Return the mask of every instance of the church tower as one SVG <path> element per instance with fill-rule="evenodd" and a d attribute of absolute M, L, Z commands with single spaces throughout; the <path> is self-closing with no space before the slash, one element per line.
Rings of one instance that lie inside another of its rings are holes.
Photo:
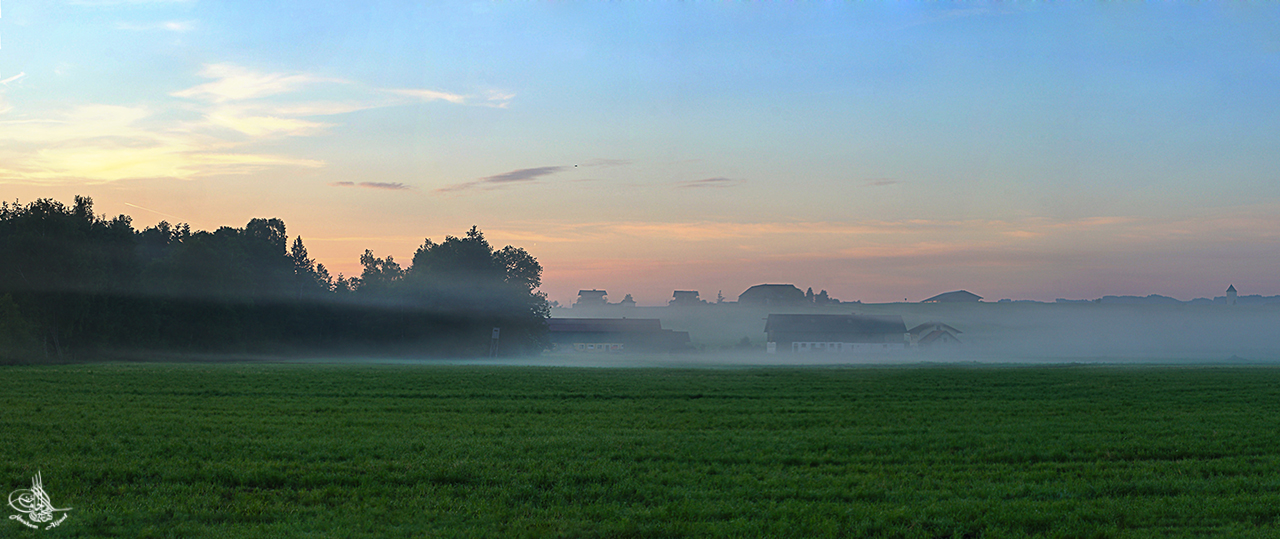
<path fill-rule="evenodd" d="M 1236 305 L 1237 301 L 1237 292 L 1233 285 L 1229 285 L 1229 287 L 1226 292 L 1226 301 L 1227 305 Z"/>

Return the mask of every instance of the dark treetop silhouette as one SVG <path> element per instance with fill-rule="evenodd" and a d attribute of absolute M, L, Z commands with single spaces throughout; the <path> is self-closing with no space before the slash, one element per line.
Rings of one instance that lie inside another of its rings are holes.
<path fill-rule="evenodd" d="M 534 353 L 547 347 L 545 294 L 537 292 L 542 269 L 535 258 L 519 247 L 492 248 L 475 226 L 462 237 L 447 236 L 440 244 L 427 239 L 404 269 L 389 256 L 381 259 L 368 250 L 360 259 L 364 269 L 359 277 L 331 276 L 325 267 L 310 258 L 300 236 L 289 245 L 284 222 L 279 219 L 253 219 L 243 228 L 222 227 L 211 233 L 165 222 L 136 232 L 128 215 L 108 219 L 94 214 L 91 199 L 77 196 L 72 207 L 50 199 L 40 199 L 25 205 L 0 203 L 0 359 L 87 358 L 103 352 L 302 353 L 388 354 L 472 356 L 488 353 L 492 327 L 502 328 L 500 354 Z"/>

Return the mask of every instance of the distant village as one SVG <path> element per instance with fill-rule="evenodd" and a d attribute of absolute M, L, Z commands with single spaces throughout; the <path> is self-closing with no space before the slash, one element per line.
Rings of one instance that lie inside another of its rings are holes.
<path fill-rule="evenodd" d="M 667 305 L 675 307 L 688 307 L 712 304 L 720 305 L 776 306 L 837 305 L 842 303 L 839 299 L 830 298 L 826 290 L 821 290 L 816 295 L 810 287 L 806 292 L 791 284 L 761 284 L 751 287 L 738 296 L 737 301 L 728 301 L 719 291 L 714 303 L 701 298 L 699 291 L 676 290 Z M 607 292 L 603 290 L 579 290 L 577 300 L 571 307 L 603 307 L 608 306 L 635 307 L 636 303 L 630 294 L 626 294 L 622 300 L 616 303 L 610 303 L 607 299 Z"/>
<path fill-rule="evenodd" d="M 791 307 L 837 305 L 845 304 L 860 305 L 862 301 L 843 301 L 830 297 L 826 289 L 814 294 L 812 287 L 803 292 L 794 284 L 759 284 L 751 287 L 738 296 L 737 301 L 728 301 L 720 291 L 714 301 L 702 299 L 699 291 L 676 290 L 666 305 L 674 307 L 688 307 L 708 305 L 743 306 L 761 307 L 768 306 Z M 1156 294 L 1145 296 L 1121 296 L 1109 295 L 1094 299 L 1072 299 L 1058 298 L 1053 302 L 1001 299 L 995 303 L 1054 303 L 1063 304 L 1086 303 L 1109 304 L 1188 305 L 1253 305 L 1280 304 L 1280 296 L 1265 296 L 1257 295 L 1239 296 L 1233 284 L 1229 285 L 1224 295 L 1211 298 L 1198 298 L 1186 301 Z M 628 293 L 619 302 L 609 302 L 606 290 L 579 290 L 577 300 L 568 307 L 552 301 L 552 308 L 636 307 L 637 303 Z M 982 303 L 983 297 L 964 290 L 958 290 L 939 294 L 919 301 L 919 303 Z"/>
<path fill-rule="evenodd" d="M 712 306 L 785 311 L 768 313 L 762 329 L 767 338 L 762 348 L 744 337 L 738 348 L 768 353 L 873 355 L 955 348 L 962 345 L 962 331 L 945 322 L 933 320 L 908 328 L 901 314 L 818 314 L 805 308 L 863 304 L 832 299 L 826 291 L 801 290 L 793 284 L 760 284 L 749 288 L 731 302 L 718 292 L 714 301 L 703 300 L 698 291 L 675 290 L 667 306 L 681 309 Z M 577 301 L 566 307 L 552 305 L 560 312 L 547 321 L 554 350 L 574 353 L 680 352 L 693 350 L 688 332 L 664 328 L 658 318 L 634 318 L 626 315 L 641 312 L 629 293 L 619 302 L 609 302 L 607 291 L 597 289 L 579 290 Z M 1186 302 L 1160 295 L 1138 296 L 1106 296 L 1092 300 L 1057 299 L 1056 304 L 1211 305 L 1251 305 L 1280 304 L 1280 296 L 1239 296 L 1233 284 L 1229 285 L 1224 295 L 1212 299 L 1200 298 Z M 981 295 L 958 289 L 918 301 L 925 304 L 983 304 Z M 993 303 L 1050 303 L 1003 299 Z"/>

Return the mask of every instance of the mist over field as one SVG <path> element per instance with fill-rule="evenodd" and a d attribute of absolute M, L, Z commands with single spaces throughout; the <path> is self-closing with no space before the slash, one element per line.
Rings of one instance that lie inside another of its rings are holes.
<path fill-rule="evenodd" d="M 237 357 L 203 357 L 197 359 L 261 360 L 329 364 L 368 363 L 410 365 L 453 365 L 618 368 L 728 368 L 762 366 L 789 366 L 924 365 L 942 363 L 978 365 L 1100 363 L 1135 364 L 1280 364 L 1280 339 L 1274 329 L 1280 326 L 1280 305 L 1133 305 L 1085 303 L 999 303 L 931 304 L 893 303 L 778 309 L 735 306 L 598 308 L 552 308 L 551 318 L 660 319 L 663 328 L 689 332 L 691 341 L 687 349 L 675 352 L 603 352 L 545 351 L 540 354 L 492 358 L 416 356 L 410 352 L 394 356 L 324 355 L 285 358 L 265 356 Z M 959 330 L 960 345 L 864 353 L 830 352 L 795 353 L 784 351 L 766 353 L 765 319 L 771 314 L 853 314 L 901 316 L 908 328 L 928 322 L 941 322 Z"/>
<path fill-rule="evenodd" d="M 1029 363 L 1091 362 L 1175 363 L 1262 362 L 1280 361 L 1280 338 L 1274 329 L 1280 326 L 1280 305 L 1134 305 L 1087 303 L 895 303 L 887 304 L 848 304 L 798 309 L 768 309 L 739 306 L 600 308 L 553 308 L 552 317 L 658 318 L 664 328 L 688 332 L 696 352 L 664 356 L 592 355 L 597 361 L 558 355 L 533 361 L 571 365 L 625 366 L 658 364 L 691 365 L 706 364 L 787 365 L 892 364 L 928 362 Z M 769 314 L 845 314 L 900 315 L 908 328 L 928 322 L 940 322 L 960 330 L 961 345 L 880 353 L 765 353 L 765 320 Z M 749 339 L 750 347 L 743 346 L 743 338 Z"/>

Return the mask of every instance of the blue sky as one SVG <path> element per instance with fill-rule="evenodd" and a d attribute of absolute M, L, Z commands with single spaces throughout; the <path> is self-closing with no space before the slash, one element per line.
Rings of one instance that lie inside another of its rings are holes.
<path fill-rule="evenodd" d="M 1280 177 L 1280 106 L 1280 8 L 1270 4 L 700 3 L 508 3 L 103 1 L 13 1 L 4 3 L 0 27 L 0 194 L 6 200 L 91 195 L 104 213 L 129 213 L 141 227 L 166 219 L 204 228 L 242 225 L 251 217 L 281 217 L 325 265 L 352 274 L 364 248 L 406 260 L 419 243 L 479 225 L 495 243 L 525 246 L 546 265 L 546 292 L 564 303 L 580 288 L 605 288 L 614 301 L 631 292 L 641 304 L 663 304 L 675 288 L 733 297 L 754 283 L 790 282 L 848 300 L 896 301 L 964 287 L 992 300 L 1160 293 L 1186 299 L 1220 294 L 1232 282 L 1244 293 L 1280 294 Z"/>

